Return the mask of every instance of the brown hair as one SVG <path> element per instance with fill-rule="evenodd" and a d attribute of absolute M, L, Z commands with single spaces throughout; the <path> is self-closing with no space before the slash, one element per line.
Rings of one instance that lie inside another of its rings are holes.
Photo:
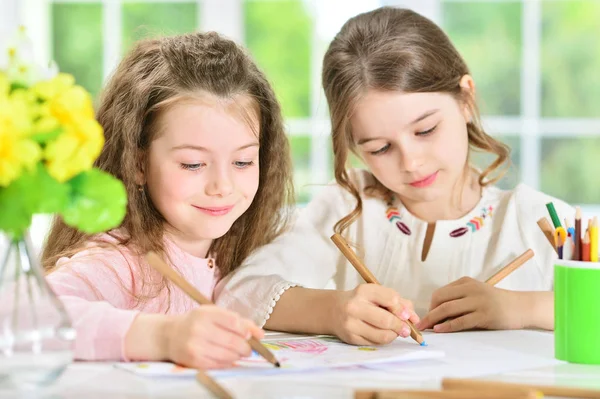
<path fill-rule="evenodd" d="M 145 190 L 139 190 L 139 173 L 144 170 L 147 151 L 157 131 L 161 113 L 171 105 L 186 98 L 197 98 L 207 94 L 226 100 L 244 96 L 250 100 L 249 112 L 255 113 L 259 121 L 259 159 L 260 169 L 258 190 L 248 210 L 236 220 L 225 235 L 213 241 L 208 253 L 216 257 L 221 278 L 236 269 L 252 251 L 274 239 L 286 225 L 288 218 L 286 206 L 293 198 L 292 174 L 289 144 L 284 129 L 280 108 L 270 84 L 245 51 L 232 41 L 212 32 L 204 34 L 198 33 L 140 41 L 121 62 L 104 91 L 97 115 L 98 120 L 104 129 L 105 144 L 95 166 L 123 180 L 128 196 L 127 213 L 117 234 L 112 234 L 119 245 L 126 246 L 139 256 L 153 250 L 165 256 L 163 218 L 153 205 Z M 60 257 L 73 255 L 91 240 L 102 246 L 102 241 L 68 226 L 59 218 L 55 219 L 41 258 L 44 268 L 50 272 Z"/>
<path fill-rule="evenodd" d="M 362 202 L 359 191 L 348 175 L 347 161 L 350 150 L 356 154 L 356 150 L 348 121 L 358 101 L 368 90 L 413 92 L 442 92 L 451 94 L 470 108 L 472 119 L 467 125 L 470 149 L 494 153 L 498 157 L 479 175 L 479 181 L 482 186 L 494 183 L 503 176 L 489 177 L 496 170 L 509 159 L 510 150 L 507 146 L 485 133 L 480 122 L 479 112 L 472 96 L 462 90 L 459 84 L 462 77 L 470 73 L 466 64 L 445 33 L 430 20 L 408 9 L 383 7 L 373 11 L 357 15 L 346 22 L 331 43 L 324 57 L 322 82 L 331 114 L 335 176 L 337 183 L 353 195 L 357 201 L 356 209 L 336 223 L 335 230 L 339 233 L 345 230 L 362 212 Z M 387 197 L 392 193 L 379 182 L 368 188 L 367 193 Z"/>

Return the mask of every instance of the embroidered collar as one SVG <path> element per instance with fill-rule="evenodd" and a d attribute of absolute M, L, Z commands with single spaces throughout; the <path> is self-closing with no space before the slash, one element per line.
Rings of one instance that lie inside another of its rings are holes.
<path fill-rule="evenodd" d="M 481 208 L 479 216 L 473 217 L 463 225 L 456 228 L 449 233 L 450 237 L 456 238 L 464 235 L 469 232 L 474 233 L 480 230 L 488 220 L 492 219 L 493 213 L 493 208 L 492 205 Z M 394 201 L 393 195 L 387 202 L 387 206 L 386 215 L 391 224 L 395 224 L 402 233 L 408 236 L 412 233 L 410 229 L 402 220 L 402 215 L 398 208 L 393 205 Z"/>

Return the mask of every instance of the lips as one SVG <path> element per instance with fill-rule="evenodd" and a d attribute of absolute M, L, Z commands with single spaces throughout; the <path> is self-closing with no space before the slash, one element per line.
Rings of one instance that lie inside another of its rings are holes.
<path fill-rule="evenodd" d="M 416 180 L 410 183 L 409 184 L 414 187 L 419 188 L 421 188 L 429 186 L 434 183 L 437 177 L 438 173 L 437 170 L 436 172 L 422 179 Z"/>
<path fill-rule="evenodd" d="M 234 206 L 232 205 L 220 207 L 202 207 L 194 205 L 192 205 L 193 207 L 206 214 L 213 216 L 221 216 L 225 215 L 230 212 L 233 208 Z"/>

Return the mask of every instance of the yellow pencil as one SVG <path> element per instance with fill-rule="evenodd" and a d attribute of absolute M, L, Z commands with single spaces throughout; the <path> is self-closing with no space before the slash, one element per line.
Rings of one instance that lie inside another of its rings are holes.
<path fill-rule="evenodd" d="M 598 262 L 598 218 L 594 217 L 591 227 L 590 232 L 590 262 Z"/>

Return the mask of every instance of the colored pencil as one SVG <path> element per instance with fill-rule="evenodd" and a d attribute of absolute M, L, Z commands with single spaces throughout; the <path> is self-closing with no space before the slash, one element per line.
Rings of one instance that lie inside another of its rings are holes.
<path fill-rule="evenodd" d="M 558 215 L 552 202 L 550 202 L 546 204 L 547 209 L 551 218 L 555 228 L 562 227 Z"/>
<path fill-rule="evenodd" d="M 534 256 L 534 252 L 532 249 L 528 249 L 522 254 L 516 258 L 492 276 L 486 280 L 486 284 L 495 285 L 505 278 L 514 271 Z"/>
<path fill-rule="evenodd" d="M 598 218 L 595 216 L 591 225 L 590 234 L 590 262 L 598 262 Z"/>
<path fill-rule="evenodd" d="M 575 224 L 575 238 L 574 236 L 575 247 L 573 256 L 573 260 L 578 260 L 576 261 L 582 260 L 582 253 L 581 244 L 582 237 L 581 220 L 581 216 L 582 216 L 580 207 L 576 207 Z"/>
<path fill-rule="evenodd" d="M 233 396 L 207 374 L 201 370 L 197 370 L 196 378 L 198 382 L 199 382 L 210 391 L 219 399 L 233 399 Z"/>
<path fill-rule="evenodd" d="M 213 303 L 201 293 L 172 268 L 165 263 L 155 252 L 150 252 L 146 255 L 146 259 L 151 266 L 183 291 L 191 298 L 201 305 L 213 305 Z M 248 340 L 248 342 L 252 349 L 262 356 L 267 361 L 277 367 L 280 367 L 280 364 L 272 353 L 256 338 L 253 337 Z"/>
<path fill-rule="evenodd" d="M 380 285 L 379 281 L 376 278 L 350 247 L 344 238 L 340 234 L 336 233 L 331 236 L 331 239 L 338 248 L 367 283 L 377 284 Z M 425 346 L 425 342 L 420 332 L 419 331 L 410 320 L 405 320 L 411 331 L 411 337 L 422 346 Z"/>
<path fill-rule="evenodd" d="M 467 389 L 472 390 L 493 391 L 510 388 L 517 388 L 527 390 L 540 391 L 543 395 L 572 398 L 579 398 L 600 399 L 600 390 L 575 388 L 556 386 L 548 386 L 510 383 L 495 381 L 490 381 L 467 379 L 458 379 L 446 378 L 442 380 L 442 387 L 449 390 L 458 389 L 463 390 Z"/>
<path fill-rule="evenodd" d="M 515 399 L 538 399 L 542 397 L 540 393 L 532 390 L 512 389 L 505 389 L 492 392 L 486 392 L 482 390 L 390 390 L 385 390 L 371 391 L 363 390 L 355 392 L 354 399 L 504 399 L 508 398 Z"/>
<path fill-rule="evenodd" d="M 554 240 L 554 230 L 551 225 L 547 218 L 543 217 L 544 218 L 539 219 L 537 223 L 549 243 L 554 249 L 557 254 L 557 249 Z"/>
<path fill-rule="evenodd" d="M 584 238 L 582 242 L 582 246 L 581 250 L 582 254 L 581 260 L 584 261 L 590 261 L 590 236 L 589 231 L 586 230 L 586 232 Z"/>

